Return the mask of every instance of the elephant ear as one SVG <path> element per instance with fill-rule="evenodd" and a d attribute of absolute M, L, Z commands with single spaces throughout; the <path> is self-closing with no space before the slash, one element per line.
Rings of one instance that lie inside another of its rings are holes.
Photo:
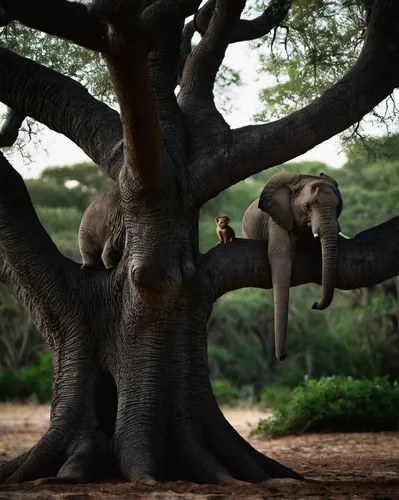
<path fill-rule="evenodd" d="M 259 198 L 258 208 L 264 212 L 268 213 L 277 224 L 288 231 L 293 230 L 294 221 L 292 213 L 291 205 L 292 189 L 300 178 L 299 174 L 284 172 L 279 172 L 270 178 L 266 184 Z"/>
<path fill-rule="evenodd" d="M 337 188 L 338 188 L 338 184 L 336 180 L 334 178 L 323 173 L 320 173 L 320 177 L 327 179 L 330 182 Z"/>

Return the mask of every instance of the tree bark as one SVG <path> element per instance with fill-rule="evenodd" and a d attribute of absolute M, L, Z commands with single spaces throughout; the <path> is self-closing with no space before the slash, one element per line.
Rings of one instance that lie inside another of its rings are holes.
<path fill-rule="evenodd" d="M 0 0 L 0 9 L 29 25 L 104 52 L 121 109 L 121 116 L 89 95 L 79 83 L 4 49 L 0 50 L 0 100 L 20 116 L 31 116 L 73 140 L 118 183 L 126 237 L 123 257 L 113 271 L 80 271 L 79 266 L 61 255 L 39 222 L 23 181 L 1 154 L 0 159 L 0 277 L 27 310 L 53 353 L 53 392 L 49 432 L 30 450 L 0 468 L 0 482 L 12 483 L 50 477 L 52 482 L 79 482 L 114 476 L 143 481 L 182 479 L 220 484 L 238 481 L 259 482 L 272 477 L 302 478 L 299 474 L 260 454 L 241 438 L 223 416 L 212 393 L 207 365 L 206 326 L 215 300 L 226 292 L 245 286 L 271 288 L 271 275 L 264 241 L 239 240 L 211 249 L 205 256 L 199 253 L 199 215 L 202 204 L 227 186 L 296 155 L 338 132 L 367 112 L 399 84 L 397 24 L 399 9 L 394 0 L 376 0 L 371 19 L 366 44 L 358 63 L 334 88 L 302 111 L 272 124 L 231 131 L 213 103 L 213 83 L 226 49 L 241 23 L 240 16 L 246 1 L 218 0 L 202 40 L 184 63 L 179 100 L 175 96 L 184 18 L 198 8 L 198 0 L 145 2 L 134 0 L 97 0 L 90 9 L 62 0 L 50 4 L 56 10 L 53 25 L 42 19 L 23 1 Z M 399 217 L 348 240 L 340 240 L 336 288 L 349 289 L 374 284 L 399 274 Z M 321 281 L 321 244 L 315 241 L 308 251 L 295 255 L 290 286 Z M 77 25 L 63 22 L 62 12 L 75 14 Z M 37 9 L 43 9 L 50 0 L 39 0 Z M 88 26 L 87 32 L 76 31 L 77 26 Z M 18 120 L 11 125 L 14 138 Z"/>

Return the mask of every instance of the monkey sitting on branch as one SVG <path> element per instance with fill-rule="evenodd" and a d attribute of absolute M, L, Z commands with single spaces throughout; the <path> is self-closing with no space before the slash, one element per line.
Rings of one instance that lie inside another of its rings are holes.
<path fill-rule="evenodd" d="M 231 242 L 235 240 L 235 233 L 233 229 L 229 225 L 231 221 L 230 217 L 220 215 L 215 217 L 215 222 L 217 226 L 217 230 L 216 230 L 219 240 L 218 244 L 227 243 Z"/>

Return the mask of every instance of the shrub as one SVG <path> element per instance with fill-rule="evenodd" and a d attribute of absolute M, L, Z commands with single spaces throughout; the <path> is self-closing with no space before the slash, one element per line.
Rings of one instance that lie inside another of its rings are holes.
<path fill-rule="evenodd" d="M 16 374 L 0 366 L 0 400 L 5 401 L 16 400 L 23 401 L 32 396 L 36 397 L 40 403 L 45 403 L 51 400 L 52 376 L 52 359 L 50 353 L 38 352 L 35 363 L 28 365 L 23 368 Z"/>
<path fill-rule="evenodd" d="M 212 382 L 213 391 L 217 400 L 218 404 L 223 405 L 233 405 L 239 403 L 253 403 L 254 398 L 254 394 L 253 387 L 249 385 L 244 385 L 240 388 L 233 384 L 230 380 L 226 379 L 217 379 Z"/>
<path fill-rule="evenodd" d="M 261 391 L 260 398 L 260 406 L 267 408 L 275 408 L 280 405 L 290 400 L 292 390 L 290 388 L 282 386 L 269 386 L 271 387 L 266 387 Z"/>
<path fill-rule="evenodd" d="M 24 391 L 27 396 L 35 395 L 40 403 L 50 402 L 52 389 L 52 359 L 50 353 L 39 352 L 37 358 L 37 363 L 27 366 L 22 369 L 20 378 Z"/>
<path fill-rule="evenodd" d="M 226 379 L 217 379 L 212 382 L 213 391 L 218 402 L 221 405 L 229 404 L 238 400 L 239 394 L 239 390 L 230 380 Z"/>
<path fill-rule="evenodd" d="M 309 379 L 302 385 L 293 390 L 289 399 L 276 405 L 275 418 L 261 421 L 255 433 L 260 432 L 272 437 L 307 432 L 369 432 L 397 430 L 399 414 L 399 387 L 397 382 L 390 383 L 387 378 L 361 379 L 354 379 L 350 377 L 325 377 L 318 380 Z"/>

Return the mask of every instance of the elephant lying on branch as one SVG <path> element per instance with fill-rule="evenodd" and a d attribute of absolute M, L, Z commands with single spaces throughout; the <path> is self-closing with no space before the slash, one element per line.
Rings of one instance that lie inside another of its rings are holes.
<path fill-rule="evenodd" d="M 125 227 L 122 213 L 119 186 L 113 185 L 108 188 L 93 201 L 86 210 L 83 215 L 79 230 L 78 237 L 79 249 L 82 256 L 82 269 L 91 268 L 102 268 L 102 262 L 106 269 L 112 269 L 117 265 L 122 255 L 125 242 Z"/>
<path fill-rule="evenodd" d="M 322 251 L 322 292 L 320 300 L 312 305 L 313 309 L 323 310 L 331 304 L 334 292 L 338 254 L 337 250 L 338 236 L 341 230 L 338 221 L 343 205 L 342 199 L 337 183 L 333 178 L 322 173 L 318 176 L 281 172 L 271 177 L 265 186 L 260 197 L 250 205 L 244 215 L 242 222 L 243 237 L 249 239 L 268 240 L 268 256 L 271 268 L 274 300 L 274 321 L 276 352 L 277 359 L 286 359 L 286 339 L 291 271 L 296 248 L 309 245 L 313 238 L 320 238 Z"/>

